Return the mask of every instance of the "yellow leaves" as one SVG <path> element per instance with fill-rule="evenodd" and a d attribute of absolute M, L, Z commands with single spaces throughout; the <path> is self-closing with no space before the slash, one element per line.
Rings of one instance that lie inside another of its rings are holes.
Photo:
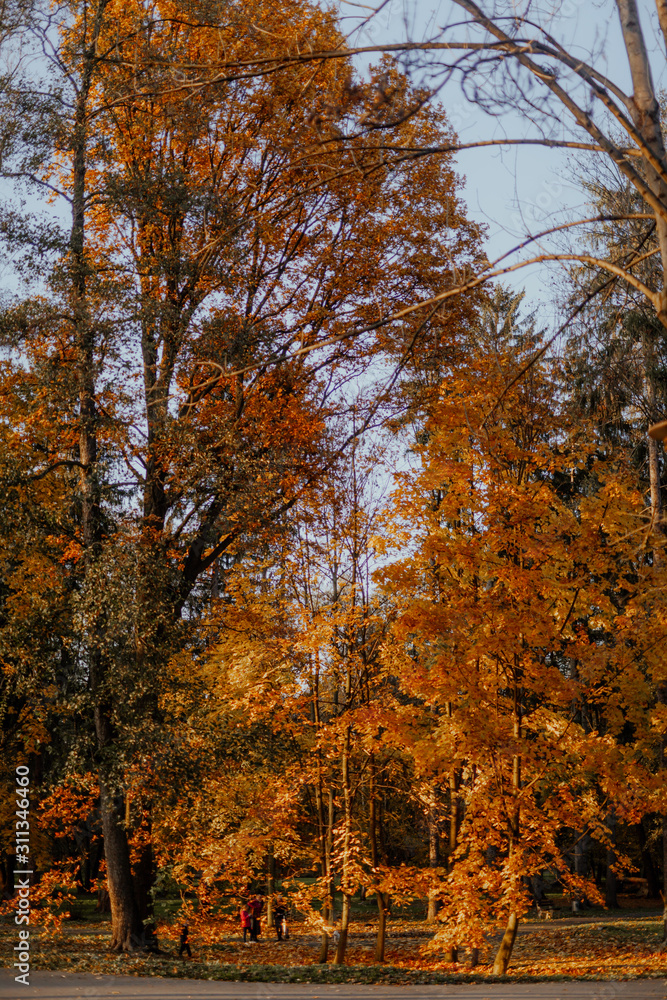
<path fill-rule="evenodd" d="M 573 890 L 593 897 L 597 889 L 576 882 L 562 848 L 562 830 L 588 830 L 604 844 L 608 837 L 605 810 L 612 801 L 619 815 L 631 820 L 654 803 L 650 761 L 658 743 L 646 755 L 648 718 L 654 648 L 664 650 L 665 632 L 661 603 L 652 596 L 652 614 L 658 613 L 657 635 L 642 627 L 647 592 L 641 533 L 646 527 L 635 471 L 621 462 L 597 462 L 595 480 L 579 487 L 575 474 L 588 468 L 585 448 L 597 447 L 581 428 L 570 428 L 568 414 L 546 404 L 551 389 L 545 366 L 532 368 L 530 383 L 510 380 L 521 354 L 474 352 L 442 386 L 419 449 L 423 468 L 401 475 L 385 519 L 390 529 L 393 514 L 407 552 L 382 571 L 383 587 L 398 609 L 388 656 L 407 696 L 423 699 L 424 727 L 432 739 L 411 744 L 418 773 L 443 773 L 456 764 L 463 815 L 453 865 L 441 888 L 448 943 L 501 919 L 509 908 L 521 915 L 530 905 L 522 879 L 550 865 Z M 635 742 L 617 740 L 631 724 Z M 594 712 L 601 732 L 594 732 L 586 712 Z M 486 854 L 492 843 L 498 854 L 491 864 Z"/>

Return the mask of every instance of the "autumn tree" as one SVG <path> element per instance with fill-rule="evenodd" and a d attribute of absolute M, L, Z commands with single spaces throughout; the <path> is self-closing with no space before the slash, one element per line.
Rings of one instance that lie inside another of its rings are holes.
<path fill-rule="evenodd" d="M 507 926 L 494 963 L 495 974 L 507 970 L 520 918 L 530 904 L 524 879 L 550 866 L 577 895 L 584 887 L 569 865 L 562 829 L 590 829 L 604 843 L 609 843 L 608 811 L 635 821 L 655 801 L 656 782 L 645 769 L 643 753 L 652 739 L 652 691 L 661 682 L 662 670 L 654 656 L 655 631 L 646 635 L 636 626 L 657 612 L 655 629 L 662 635 L 662 614 L 647 600 L 656 572 L 646 555 L 642 495 L 631 469 L 615 454 L 605 461 L 589 441 L 585 427 L 571 423 L 565 407 L 558 407 L 557 369 L 544 363 L 525 366 L 540 344 L 535 334 L 493 324 L 467 366 L 442 383 L 439 401 L 416 448 L 422 466 L 401 476 L 387 519 L 387 534 L 412 552 L 385 570 L 386 587 L 401 598 L 388 669 L 400 676 L 405 690 L 422 697 L 413 710 L 431 735 L 422 748 L 431 769 L 435 745 L 442 772 L 458 771 L 461 826 L 442 888 L 445 945 L 478 947 L 486 925 L 503 919 Z M 578 702 L 595 703 L 601 720 L 596 730 L 575 721 Z M 614 737 L 629 723 L 634 739 L 620 745 Z"/>
<path fill-rule="evenodd" d="M 263 77 L 238 73 L 239 59 L 281 58 L 292 45 L 337 46 L 341 39 L 333 16 L 312 6 L 219 9 L 213 3 L 185 20 L 180 9 L 146 10 L 103 1 L 29 10 L 24 24 L 25 59 L 4 92 L 3 174 L 62 199 L 71 215 L 62 229 L 9 215 L 4 231 L 26 280 L 43 252 L 51 265 L 4 316 L 5 343 L 16 351 L 2 374 L 8 413 L 26 411 L 20 434 L 41 433 L 39 451 L 20 475 L 65 484 L 52 516 L 64 525 L 58 541 L 70 616 L 60 639 L 67 680 L 58 687 L 63 704 L 75 697 L 75 713 L 90 742 L 80 757 L 98 773 L 115 949 L 129 949 L 142 940 L 154 869 L 150 818 L 165 731 L 165 708 L 159 697 L 167 663 L 178 648 L 195 641 L 196 622 L 225 554 L 233 561 L 262 546 L 286 512 L 333 461 L 335 448 L 327 443 L 326 418 L 341 402 L 340 386 L 389 346 L 399 367 L 427 327 L 408 318 L 380 338 L 369 332 L 411 295 L 449 279 L 458 265 L 480 257 L 479 232 L 465 220 L 448 160 L 388 171 L 379 143 L 367 132 L 339 141 L 346 117 L 367 114 L 374 91 L 356 85 L 351 65 L 289 68 Z M 393 88 L 392 111 L 381 103 L 372 111 L 413 142 L 450 134 L 441 111 L 424 109 L 408 82 L 388 66 Z M 34 390 L 27 401 L 21 387 L 27 358 Z M 441 339 L 448 336 L 445 311 L 436 318 Z M 46 62 L 29 58 L 29 44 L 46 53 Z M 336 115 L 311 112 L 333 99 Z"/>

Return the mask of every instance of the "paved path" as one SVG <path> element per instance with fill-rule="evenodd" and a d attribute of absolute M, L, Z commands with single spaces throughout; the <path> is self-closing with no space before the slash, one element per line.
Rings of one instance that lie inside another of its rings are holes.
<path fill-rule="evenodd" d="M 667 979 L 658 980 L 517 984 L 494 984 L 401 986 L 244 983 L 133 977 L 68 974 L 56 972 L 30 972 L 30 986 L 15 983 L 11 971 L 2 968 L 0 972 L 0 1000 L 116 1000 L 252 1000 L 404 1000 L 435 1000 L 440 997 L 449 1000 L 667 1000 Z"/>

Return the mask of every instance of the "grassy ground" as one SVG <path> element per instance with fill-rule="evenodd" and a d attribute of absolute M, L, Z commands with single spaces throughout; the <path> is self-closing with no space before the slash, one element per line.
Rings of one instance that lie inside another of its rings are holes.
<path fill-rule="evenodd" d="M 66 921 L 57 935 L 50 936 L 33 927 L 31 936 L 32 968 L 233 980 L 300 982 L 421 983 L 489 981 L 495 942 L 491 939 L 480 957 L 480 965 L 470 972 L 463 954 L 459 965 L 446 963 L 444 954 L 432 942 L 433 930 L 406 913 L 390 922 L 385 965 L 375 965 L 373 956 L 374 936 L 371 906 L 357 906 L 344 967 L 318 965 L 319 940 L 315 929 L 293 923 L 290 941 L 281 943 L 265 931 L 259 945 L 244 945 L 235 924 L 225 919 L 192 930 L 193 961 L 178 960 L 178 926 L 172 915 L 176 905 L 163 905 L 158 927 L 161 955 L 112 956 L 108 950 L 109 920 L 95 913 L 92 902 L 80 900 L 73 915 L 81 918 Z M 667 953 L 659 947 L 661 923 L 653 905 L 652 913 L 645 905 L 604 914 L 601 921 L 577 923 L 564 908 L 550 921 L 527 920 L 522 924 L 506 981 L 589 979 L 661 978 L 667 976 Z M 17 929 L 8 922 L 0 927 L 0 965 L 11 966 Z"/>

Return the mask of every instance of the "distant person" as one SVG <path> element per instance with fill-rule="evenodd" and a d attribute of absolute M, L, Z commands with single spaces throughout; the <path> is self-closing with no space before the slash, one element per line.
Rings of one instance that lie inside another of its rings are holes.
<path fill-rule="evenodd" d="M 264 905 L 263 900 L 256 895 L 253 895 L 248 903 L 251 910 L 252 927 L 251 936 L 251 941 L 257 942 L 258 938 L 261 933 L 261 915 Z"/>
<path fill-rule="evenodd" d="M 249 934 L 252 940 L 252 912 L 248 904 L 243 904 L 239 911 L 244 944 L 249 942 L 245 939 Z"/>
<path fill-rule="evenodd" d="M 277 936 L 277 940 L 287 940 L 289 937 L 286 920 L 287 912 L 287 906 L 283 900 L 279 899 L 276 903 L 273 913 L 274 924 Z"/>
<path fill-rule="evenodd" d="M 179 958 L 183 957 L 183 952 L 187 950 L 188 957 L 192 958 L 191 948 L 188 942 L 188 938 L 189 928 L 187 923 L 182 925 L 180 936 Z"/>

